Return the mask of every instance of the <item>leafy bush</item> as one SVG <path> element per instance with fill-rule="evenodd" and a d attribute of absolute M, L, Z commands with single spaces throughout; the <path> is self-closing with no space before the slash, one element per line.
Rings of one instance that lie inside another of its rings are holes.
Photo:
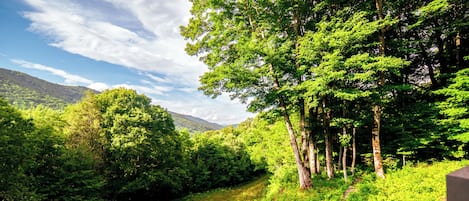
<path fill-rule="evenodd" d="M 190 167 L 192 174 L 192 180 L 190 190 L 198 192 L 219 187 L 232 186 L 248 180 L 252 178 L 254 171 L 254 167 L 251 162 L 250 158 L 241 142 L 237 141 L 237 137 L 234 129 L 230 128 L 226 128 L 219 131 L 211 131 L 193 136 L 192 142 L 194 148 L 190 152 Z"/>
<path fill-rule="evenodd" d="M 446 190 L 445 175 L 451 172 L 461 168 L 469 164 L 469 161 L 445 161 L 441 162 L 436 162 L 432 164 L 418 164 L 414 167 L 410 166 L 406 166 L 399 170 L 388 172 L 386 180 L 379 179 L 375 179 L 373 175 L 366 176 L 360 184 L 357 184 L 357 191 L 350 194 L 349 200 L 353 201 L 370 200 L 392 200 L 396 201 L 403 200 L 444 200 Z"/>

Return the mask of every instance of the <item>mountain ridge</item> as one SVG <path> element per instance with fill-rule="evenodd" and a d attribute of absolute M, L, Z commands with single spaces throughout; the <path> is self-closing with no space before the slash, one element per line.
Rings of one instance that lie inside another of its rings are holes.
<path fill-rule="evenodd" d="M 57 109 L 62 109 L 69 105 L 80 101 L 84 95 L 86 91 L 90 91 L 94 93 L 100 93 L 97 91 L 81 86 L 68 86 L 52 83 L 42 79 L 29 75 L 25 73 L 4 68 L 0 68 L 0 96 L 6 99 L 11 104 L 20 108 L 30 108 L 40 104 Z M 176 128 L 180 129 L 187 128 L 189 132 L 202 132 L 210 130 L 217 130 L 223 128 L 224 126 L 204 120 L 200 118 L 188 115 L 185 115 L 170 111 L 167 111 L 172 115 Z"/>

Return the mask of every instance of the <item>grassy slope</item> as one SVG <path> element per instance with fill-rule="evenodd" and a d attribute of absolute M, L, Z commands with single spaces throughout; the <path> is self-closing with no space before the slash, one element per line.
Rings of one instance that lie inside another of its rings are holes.
<path fill-rule="evenodd" d="M 356 201 L 371 200 L 416 201 L 439 200 L 445 200 L 446 194 L 446 174 L 454 171 L 469 165 L 469 161 L 450 161 L 436 162 L 430 165 L 423 163 L 404 167 L 403 169 L 392 171 L 387 171 L 387 180 L 376 179 L 372 173 L 365 175 L 363 179 L 359 183 L 355 184 L 355 190 L 349 194 L 347 200 Z M 313 178 L 314 186 L 312 190 L 304 191 L 299 191 L 296 184 L 287 185 L 280 188 L 277 194 L 264 196 L 267 189 L 268 178 L 265 176 L 254 181 L 238 187 L 225 189 L 218 189 L 205 193 L 201 193 L 188 196 L 182 199 L 182 201 L 203 201 L 247 200 L 294 200 L 299 201 L 303 200 L 307 201 L 320 200 L 345 200 L 343 196 L 345 191 L 352 182 L 344 182 L 340 177 L 330 180 L 320 177 Z"/>
<path fill-rule="evenodd" d="M 180 200 L 183 201 L 238 201 L 259 200 L 263 198 L 268 181 L 268 176 L 263 176 L 258 178 L 253 181 L 237 187 L 230 188 L 218 189 L 205 193 L 201 193 L 190 195 Z"/>

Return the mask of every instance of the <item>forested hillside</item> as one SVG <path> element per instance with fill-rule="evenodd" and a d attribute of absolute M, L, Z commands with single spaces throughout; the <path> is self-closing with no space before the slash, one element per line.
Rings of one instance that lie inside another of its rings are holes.
<path fill-rule="evenodd" d="M 63 108 L 68 104 L 78 102 L 84 95 L 87 90 L 95 91 L 84 87 L 68 86 L 60 85 L 48 82 L 20 72 L 0 68 L 0 95 L 16 106 L 23 108 L 28 108 L 42 104 L 56 109 Z"/>
<path fill-rule="evenodd" d="M 202 132 L 212 130 L 217 130 L 223 128 L 224 126 L 214 123 L 209 122 L 202 119 L 198 118 L 188 115 L 179 114 L 174 112 L 169 111 L 174 121 L 175 126 L 178 128 L 187 128 L 189 132 Z"/>
<path fill-rule="evenodd" d="M 75 103 L 81 100 L 84 96 L 86 91 L 89 91 L 93 93 L 100 93 L 96 91 L 85 87 L 67 86 L 51 83 L 41 79 L 19 72 L 0 68 L 0 96 L 6 99 L 11 104 L 17 107 L 25 109 L 32 108 L 39 105 L 42 105 L 56 109 L 64 109 L 67 105 Z M 191 132 L 202 132 L 210 130 L 215 130 L 223 128 L 223 126 L 200 119 L 192 116 L 179 114 L 174 112 L 170 112 L 178 129 L 187 129 Z"/>

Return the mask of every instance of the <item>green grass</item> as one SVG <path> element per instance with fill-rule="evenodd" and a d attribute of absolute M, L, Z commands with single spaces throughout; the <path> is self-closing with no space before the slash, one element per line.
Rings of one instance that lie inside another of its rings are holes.
<path fill-rule="evenodd" d="M 336 175 L 336 178 L 329 180 L 323 176 L 316 176 L 313 180 L 313 189 L 304 191 L 299 190 L 297 183 L 279 184 L 271 184 L 268 187 L 268 177 L 264 176 L 246 184 L 237 187 L 218 189 L 209 192 L 190 195 L 180 200 L 183 201 L 227 201 L 231 200 L 235 201 L 264 200 L 288 201 L 292 200 L 297 201 L 340 201 L 344 200 L 355 201 L 384 201 L 388 200 L 399 201 L 425 201 L 432 200 L 441 201 L 446 199 L 446 174 L 454 171 L 469 165 L 469 161 L 465 160 L 463 161 L 451 161 L 435 162 L 431 164 L 423 163 L 407 166 L 401 169 L 387 172 L 385 180 L 380 179 L 376 179 L 373 173 L 368 173 L 363 176 L 355 186 L 355 190 L 350 193 L 347 199 L 344 198 L 344 193 L 351 184 L 353 178 L 349 178 L 349 182 L 344 182 L 340 175 Z"/>
<path fill-rule="evenodd" d="M 336 177 L 331 179 L 327 179 L 326 175 L 317 175 L 312 180 L 313 184 L 313 188 L 309 190 L 300 190 L 297 183 L 279 184 L 273 184 L 269 187 L 269 191 L 266 197 L 262 200 L 293 201 L 312 201 L 335 200 L 341 200 L 343 194 L 348 187 L 352 182 L 345 182 L 341 176 L 336 174 Z M 350 175 L 349 178 L 351 180 L 353 179 Z"/>
<path fill-rule="evenodd" d="M 216 189 L 205 193 L 199 193 L 190 195 L 179 200 L 183 201 L 228 201 L 226 200 L 233 201 L 242 201 L 257 200 L 261 200 L 264 196 L 266 187 L 268 183 L 268 175 L 263 176 L 258 178 L 248 183 L 236 187 Z"/>
<path fill-rule="evenodd" d="M 360 201 L 364 200 L 375 201 L 382 200 L 405 201 L 410 200 L 415 201 L 440 200 L 445 200 L 446 194 L 446 174 L 454 171 L 469 165 L 469 161 L 450 161 L 436 162 L 432 164 L 420 164 L 413 166 L 407 166 L 402 169 L 390 172 L 387 173 L 385 180 L 379 179 L 375 179 L 373 175 L 369 175 L 364 178 L 356 187 L 358 191 L 351 193 L 348 200 L 353 201 Z"/>

